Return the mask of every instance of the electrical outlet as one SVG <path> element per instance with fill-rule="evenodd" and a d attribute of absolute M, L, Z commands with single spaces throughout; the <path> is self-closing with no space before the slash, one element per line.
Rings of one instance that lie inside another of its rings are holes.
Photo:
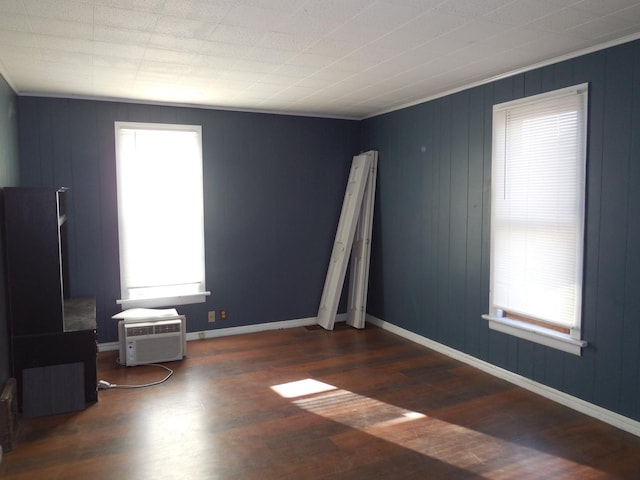
<path fill-rule="evenodd" d="M 205 332 L 200 332 L 198 333 L 198 337 L 200 340 L 204 340 L 205 338 Z"/>
<path fill-rule="evenodd" d="M 227 311 L 224 309 L 222 309 L 219 311 L 220 315 L 220 320 L 225 320 L 227 317 Z"/>
<path fill-rule="evenodd" d="M 209 311 L 208 314 L 208 322 L 210 323 L 214 323 L 216 320 L 216 316 L 215 311 Z"/>

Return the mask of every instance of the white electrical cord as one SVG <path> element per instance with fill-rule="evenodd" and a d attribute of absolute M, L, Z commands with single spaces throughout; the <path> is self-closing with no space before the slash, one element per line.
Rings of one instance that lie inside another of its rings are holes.
<path fill-rule="evenodd" d="M 102 390 L 115 388 L 128 389 L 141 388 L 153 386 L 163 383 L 169 379 L 173 373 L 173 370 L 163 365 L 159 364 L 147 364 L 149 365 L 159 367 L 164 369 L 169 372 L 164 378 L 158 381 L 153 382 L 145 384 L 132 385 L 116 384 L 108 382 L 104 380 L 100 380 L 98 383 L 98 389 Z"/>

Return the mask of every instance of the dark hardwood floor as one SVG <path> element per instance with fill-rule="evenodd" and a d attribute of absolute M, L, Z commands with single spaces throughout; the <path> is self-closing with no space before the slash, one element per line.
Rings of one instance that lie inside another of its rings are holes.
<path fill-rule="evenodd" d="M 569 479 L 640 478 L 640 439 L 375 327 L 359 331 L 338 324 L 335 331 L 300 328 L 189 342 L 186 360 L 167 363 L 176 373 L 162 385 L 138 389 L 112 389 L 99 392 L 99 402 L 78 413 L 22 420 L 14 450 L 6 454 L 0 466 L 1 479 L 154 479 L 331 479 Z M 155 366 L 124 367 L 116 365 L 116 352 L 102 352 L 98 358 L 99 378 L 118 384 L 141 384 L 162 378 L 166 372 Z"/>

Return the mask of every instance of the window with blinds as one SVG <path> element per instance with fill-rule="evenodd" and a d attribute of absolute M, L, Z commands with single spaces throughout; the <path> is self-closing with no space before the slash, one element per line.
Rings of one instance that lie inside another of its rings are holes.
<path fill-rule="evenodd" d="M 493 106 L 493 123 L 490 309 L 488 317 L 492 328 L 548 345 L 579 354 L 585 343 L 581 339 L 582 276 L 584 227 L 588 85 L 584 84 Z"/>
<path fill-rule="evenodd" d="M 207 294 L 205 283 L 203 183 L 201 126 L 115 122 L 121 297 L 117 302 L 127 307 L 154 307 L 204 302 Z"/>

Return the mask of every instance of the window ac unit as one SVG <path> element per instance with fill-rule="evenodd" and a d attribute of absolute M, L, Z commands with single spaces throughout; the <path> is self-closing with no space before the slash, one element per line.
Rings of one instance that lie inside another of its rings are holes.
<path fill-rule="evenodd" d="M 185 315 L 170 319 L 165 318 L 140 322 L 128 323 L 124 320 L 118 321 L 120 363 L 124 365 L 129 366 L 180 360 L 186 355 L 186 320 Z"/>

